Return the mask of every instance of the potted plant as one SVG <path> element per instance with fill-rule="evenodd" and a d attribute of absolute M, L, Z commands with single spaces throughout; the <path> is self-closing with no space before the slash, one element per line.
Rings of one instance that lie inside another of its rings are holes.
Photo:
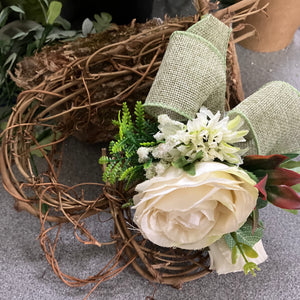
<path fill-rule="evenodd" d="M 295 33 L 300 24 L 300 4 L 298 0 L 291 0 L 287 1 L 281 0 L 261 0 L 257 7 L 260 8 L 267 7 L 258 14 L 247 16 L 244 30 L 238 32 L 237 37 L 255 29 L 255 34 L 247 39 L 246 39 L 239 43 L 244 47 L 251 50 L 262 52 L 269 52 L 281 50 L 289 45 L 293 39 Z"/>

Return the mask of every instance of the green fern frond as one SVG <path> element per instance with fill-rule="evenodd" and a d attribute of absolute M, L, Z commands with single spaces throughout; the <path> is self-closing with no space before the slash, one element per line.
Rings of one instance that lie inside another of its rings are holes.
<path fill-rule="evenodd" d="M 141 141 L 140 146 L 149 147 L 153 147 L 157 145 L 157 142 L 156 141 L 152 141 L 150 142 L 142 142 Z"/>
<path fill-rule="evenodd" d="M 144 112 L 144 108 L 141 101 L 137 101 L 135 106 L 135 110 L 134 113 L 136 116 L 135 124 L 138 132 L 141 133 L 145 128 L 145 121 Z"/>
<path fill-rule="evenodd" d="M 120 179 L 120 181 L 127 179 L 129 176 L 133 171 L 135 167 L 133 166 L 132 166 L 128 168 L 121 174 Z"/>
<path fill-rule="evenodd" d="M 110 162 L 107 166 L 103 174 L 102 179 L 104 182 L 108 182 L 109 180 L 110 174 L 115 165 L 116 165 L 117 161 L 115 160 L 114 160 Z"/>
<path fill-rule="evenodd" d="M 128 126 L 129 128 L 132 124 L 132 120 L 130 112 L 126 102 L 123 103 L 122 114 L 122 119 L 121 123 Z"/>
<path fill-rule="evenodd" d="M 117 141 L 112 140 L 109 144 L 108 150 L 110 154 L 111 152 L 112 154 L 112 149 L 114 145 L 116 142 Z"/>
<path fill-rule="evenodd" d="M 152 136 L 156 134 L 158 131 L 158 124 L 156 122 L 152 122 L 148 121 L 145 124 L 146 128 L 147 129 L 145 129 L 148 134 Z"/>
<path fill-rule="evenodd" d="M 136 165 L 131 172 L 129 177 L 128 177 L 126 186 L 125 187 L 126 191 L 129 188 L 130 184 L 136 181 L 137 180 L 139 180 L 144 177 L 143 170 L 143 166 L 141 165 Z"/>
<path fill-rule="evenodd" d="M 122 162 L 123 161 L 119 161 L 112 169 L 111 171 L 108 179 L 111 184 L 114 184 L 118 178 L 120 176 L 118 176 L 121 170 Z"/>
<path fill-rule="evenodd" d="M 119 127 L 119 123 L 120 124 L 118 120 L 112 120 L 112 124 L 117 127 Z"/>
<path fill-rule="evenodd" d="M 124 140 L 119 140 L 115 142 L 111 149 L 111 153 L 114 154 L 122 151 L 123 150 Z"/>
<path fill-rule="evenodd" d="M 99 163 L 100 164 L 104 165 L 102 164 L 108 164 L 112 159 L 107 156 L 102 156 L 101 158 L 100 156 Z"/>
<path fill-rule="evenodd" d="M 108 165 L 107 166 L 103 175 L 103 181 L 113 184 L 118 180 L 121 181 L 126 181 L 126 189 L 132 184 L 145 178 L 145 173 L 144 164 L 139 162 L 139 157 L 137 153 L 138 148 L 142 146 L 147 147 L 152 147 L 157 145 L 158 143 L 153 136 L 158 130 L 157 123 L 145 119 L 144 109 L 141 101 L 138 101 L 135 106 L 134 113 L 135 119 L 131 115 L 129 109 L 125 101 L 121 110 L 118 115 L 118 120 L 113 121 L 114 125 L 118 126 L 119 130 L 118 134 L 115 136 L 115 140 L 110 142 L 109 147 L 109 157 L 101 157 L 99 163 Z M 151 164 L 152 160 L 151 159 L 147 166 Z"/>
<path fill-rule="evenodd" d="M 131 144 L 128 148 L 125 153 L 126 158 L 129 158 L 135 155 L 136 155 L 137 148 L 135 144 Z"/>

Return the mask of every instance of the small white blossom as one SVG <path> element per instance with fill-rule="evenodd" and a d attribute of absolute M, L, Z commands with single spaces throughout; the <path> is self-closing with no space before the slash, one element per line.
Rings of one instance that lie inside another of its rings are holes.
<path fill-rule="evenodd" d="M 175 121 L 171 119 L 165 114 L 158 116 L 158 120 L 159 124 L 158 129 L 159 129 L 161 133 L 162 134 L 158 136 L 161 138 L 168 138 L 169 136 L 176 135 L 177 132 L 183 130 L 184 130 L 185 126 L 184 124 L 178 121 Z"/>
<path fill-rule="evenodd" d="M 160 176 L 172 165 L 169 163 L 167 163 L 163 161 L 159 162 L 158 162 L 155 167 L 156 175 L 156 176 Z"/>
<path fill-rule="evenodd" d="M 203 151 L 203 161 L 210 161 L 215 159 L 224 160 L 234 164 L 241 164 L 240 148 L 232 146 L 232 144 L 245 141 L 244 136 L 249 132 L 245 131 L 233 131 L 238 129 L 242 126 L 243 122 L 240 117 L 238 117 L 231 121 L 226 117 L 220 120 L 221 115 L 218 111 L 214 116 L 208 109 L 202 107 L 194 120 L 187 121 L 187 129 L 190 135 L 191 142 L 198 151 Z"/>
<path fill-rule="evenodd" d="M 155 176 L 160 175 L 174 162 L 183 156 L 187 161 L 192 163 L 196 160 L 199 160 L 199 151 L 203 154 L 201 161 L 207 162 L 216 160 L 225 161 L 237 165 L 242 163 L 241 157 L 247 150 L 236 147 L 232 144 L 245 141 L 244 136 L 249 132 L 245 130 L 237 130 L 243 126 L 243 121 L 239 116 L 232 120 L 227 117 L 221 118 L 220 112 L 214 114 L 206 108 L 202 107 L 194 120 L 189 120 L 186 125 L 178 121 L 171 120 L 166 114 L 158 116 L 158 127 L 159 131 L 153 137 L 160 143 L 154 147 L 142 147 L 138 149 L 139 162 L 143 163 L 150 159 L 149 155 L 151 154 L 155 161 L 151 165 L 146 171 L 146 177 L 149 179 Z"/>
<path fill-rule="evenodd" d="M 143 163 L 147 161 L 149 158 L 149 154 L 152 150 L 152 147 L 140 147 L 139 149 L 138 147 L 137 153 L 139 157 L 138 161 L 140 162 L 138 163 Z"/>
<path fill-rule="evenodd" d="M 145 175 L 147 179 L 150 179 L 156 176 L 156 171 L 155 169 L 156 163 L 152 163 L 146 170 L 146 174 Z"/>

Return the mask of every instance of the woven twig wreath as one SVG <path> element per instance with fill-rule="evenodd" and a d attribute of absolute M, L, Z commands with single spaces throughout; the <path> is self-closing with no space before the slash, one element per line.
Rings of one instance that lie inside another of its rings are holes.
<path fill-rule="evenodd" d="M 184 30 L 199 20 L 198 16 L 179 19 L 166 19 L 162 26 L 150 21 L 143 26 L 132 24 L 130 37 L 122 37 L 122 30 L 119 31 L 118 41 L 101 47 L 88 55 L 77 58 L 64 64 L 61 70 L 43 77 L 38 85 L 22 92 L 8 122 L 7 128 L 2 134 L 2 145 L 0 155 L 0 166 L 4 187 L 16 199 L 15 206 L 17 210 L 25 210 L 41 219 L 40 241 L 48 261 L 57 275 L 69 286 L 81 286 L 91 283 L 98 284 L 116 275 L 130 264 L 143 276 L 150 281 L 158 282 L 180 288 L 184 282 L 196 279 L 208 273 L 208 257 L 204 250 L 190 251 L 177 249 L 159 248 L 143 238 L 135 228 L 129 208 L 122 208 L 122 204 L 126 203 L 128 198 L 121 185 L 113 187 L 98 183 L 89 182 L 70 185 L 60 183 L 59 177 L 63 156 L 64 141 L 71 135 L 79 136 L 82 140 L 93 141 L 106 141 L 112 138 L 114 131 L 110 121 L 125 100 L 133 105 L 136 100 L 144 100 L 158 69 L 170 35 L 174 30 Z M 116 244 L 116 254 L 99 273 L 86 279 L 79 279 L 65 274 L 60 271 L 55 255 L 56 245 L 61 227 L 65 223 L 73 223 L 76 238 L 82 243 L 103 246 L 107 244 Z M 242 98 L 242 94 L 239 70 L 233 38 L 228 48 L 227 63 L 227 109 L 233 108 Z M 107 233 L 110 241 L 101 243 L 89 232 L 84 223 L 84 219 L 93 215 L 107 212 L 112 216 L 115 226 L 114 234 Z M 230 8 L 216 13 L 219 18 L 226 23 L 239 21 L 249 13 L 253 13 L 259 1 L 245 0 Z M 93 199 L 87 199 L 85 191 L 91 185 L 94 189 Z M 57 229 L 56 239 L 51 240 L 48 233 Z M 46 132 L 52 139 L 45 143 L 42 135 Z M 42 158 L 42 163 L 36 164 L 34 153 Z M 122 257 L 126 263 L 120 267 L 119 262 Z M 15 80 L 22 86 L 21 76 Z M 41 57 L 47 52 L 41 52 Z"/>

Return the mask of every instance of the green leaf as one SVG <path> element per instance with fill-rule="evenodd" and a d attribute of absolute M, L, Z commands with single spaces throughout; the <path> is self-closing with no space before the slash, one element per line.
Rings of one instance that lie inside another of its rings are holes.
<path fill-rule="evenodd" d="M 8 6 L 1 10 L 0 15 L 0 28 L 4 26 L 6 23 L 7 19 L 9 15 L 10 10 L 11 10 L 20 14 L 20 15 L 24 15 L 25 13 L 21 8 L 15 5 L 11 5 L 13 6 Z"/>
<path fill-rule="evenodd" d="M 197 161 L 202 159 L 204 155 L 203 152 L 204 151 L 201 151 L 197 152 L 197 153 L 194 159 L 193 158 L 193 162 Z"/>
<path fill-rule="evenodd" d="M 22 39 L 26 37 L 27 35 L 28 37 L 28 32 L 19 32 L 13 36 L 12 39 Z"/>
<path fill-rule="evenodd" d="M 107 166 L 103 174 L 102 179 L 105 182 L 109 182 L 110 174 L 110 173 L 116 164 L 117 162 L 116 160 L 112 160 Z"/>
<path fill-rule="evenodd" d="M 21 14 L 25 14 L 25 11 L 21 8 L 15 5 L 10 6 L 8 7 L 13 11 Z"/>
<path fill-rule="evenodd" d="M 107 157 L 109 156 L 102 156 L 101 158 L 100 156 L 99 163 L 100 164 L 106 164 L 110 162 L 110 158 Z"/>
<path fill-rule="evenodd" d="M 100 158 L 99 163 L 107 163 L 107 166 L 103 175 L 103 181 L 115 182 L 116 180 L 120 181 L 125 180 L 127 183 L 124 188 L 127 189 L 131 183 L 145 179 L 145 168 L 151 165 L 152 161 L 151 159 L 145 163 L 140 163 L 137 151 L 142 144 L 147 145 L 152 145 L 157 144 L 153 136 L 158 130 L 156 122 L 155 126 L 148 124 L 147 119 L 145 121 L 143 107 L 141 110 L 141 103 L 136 103 L 135 112 L 136 117 L 133 124 L 131 114 L 127 105 L 125 101 L 121 110 L 118 115 L 118 120 L 114 123 L 119 127 L 119 131 L 114 140 L 109 143 L 109 151 L 110 159 L 104 158 Z"/>
<path fill-rule="evenodd" d="M 258 228 L 259 222 L 259 210 L 256 206 L 255 208 L 252 212 L 252 233 Z"/>
<path fill-rule="evenodd" d="M 108 179 L 111 184 L 114 184 L 119 177 L 121 169 L 122 163 L 122 161 L 118 161 L 120 162 L 117 162 L 113 168 L 112 168 L 110 172 L 109 177 Z"/>
<path fill-rule="evenodd" d="M 94 26 L 93 22 L 88 18 L 87 18 L 83 21 L 82 26 L 82 33 L 85 38 L 88 34 L 94 33 L 96 32 Z"/>
<path fill-rule="evenodd" d="M 56 19 L 54 23 L 54 25 L 59 26 L 60 26 L 65 30 L 67 31 L 71 29 L 71 23 L 67 20 L 63 18 L 59 15 Z"/>
<path fill-rule="evenodd" d="M 300 184 L 299 184 L 292 186 L 292 189 L 299 193 L 300 193 Z"/>
<path fill-rule="evenodd" d="M 121 174 L 120 179 L 120 181 L 127 179 L 129 176 L 130 178 L 130 176 L 133 172 L 134 174 L 135 168 L 136 167 L 132 166 L 128 168 Z"/>
<path fill-rule="evenodd" d="M 58 16 L 60 15 L 62 7 L 62 3 L 58 1 L 52 1 L 49 6 L 47 13 L 47 18 L 46 23 L 52 25 L 53 25 Z"/>
<path fill-rule="evenodd" d="M 300 161 L 288 160 L 289 161 L 283 162 L 280 166 L 281 168 L 292 169 L 296 168 L 300 168 Z"/>
<path fill-rule="evenodd" d="M 295 215 L 299 214 L 298 213 L 298 210 L 294 210 L 284 209 L 286 211 Z"/>
<path fill-rule="evenodd" d="M 7 123 L 8 122 L 4 121 L 0 123 L 0 130 L 2 130 L 2 131 L 6 129 L 7 125 Z"/>
<path fill-rule="evenodd" d="M 258 242 L 260 241 L 263 235 L 263 227 L 261 222 L 260 224 L 256 230 L 252 233 L 252 226 L 251 222 L 247 221 L 236 233 L 238 239 L 241 243 L 246 244 L 252 247 Z"/>
<path fill-rule="evenodd" d="M 252 233 L 253 229 L 251 220 L 248 220 L 242 227 L 235 232 L 237 240 L 240 244 L 245 244 L 251 247 L 253 247 L 260 240 L 261 240 L 263 233 L 263 227 L 261 222 L 260 221 L 259 225 L 256 230 Z M 236 244 L 230 233 L 225 235 L 224 236 L 225 240 L 230 249 L 234 249 L 233 248 Z"/>
<path fill-rule="evenodd" d="M 299 174 L 300 174 L 300 161 L 289 160 L 285 162 L 280 165 L 280 167 L 291 170 Z"/>
<path fill-rule="evenodd" d="M 251 258 L 256 258 L 258 257 L 258 253 L 250 246 L 246 244 L 241 244 L 243 250 L 246 255 Z"/>
<path fill-rule="evenodd" d="M 232 259 L 232 264 L 235 264 L 237 261 L 237 257 L 238 259 L 239 253 L 238 246 L 236 245 L 232 248 L 231 261 Z"/>
<path fill-rule="evenodd" d="M 250 178 L 256 182 L 257 184 L 259 181 L 259 180 L 256 175 L 252 172 L 248 171 L 244 169 L 241 169 L 248 174 Z"/>
<path fill-rule="evenodd" d="M 152 147 L 156 146 L 159 142 L 153 141 L 151 142 L 142 142 L 141 141 L 140 146 L 147 147 Z"/>
<path fill-rule="evenodd" d="M 299 153 L 292 153 L 282 154 L 287 157 L 288 157 L 288 160 L 286 161 L 288 161 L 295 158 L 300 155 L 300 151 Z"/>
<path fill-rule="evenodd" d="M 148 161 L 143 164 L 144 169 L 148 169 L 150 167 L 152 163 L 152 159 L 149 159 Z"/>
<path fill-rule="evenodd" d="M 40 146 L 46 145 L 53 142 L 56 139 L 60 139 L 58 138 L 62 135 L 59 133 L 52 133 L 41 140 L 40 141 L 38 137 L 37 140 L 38 141 Z M 38 146 L 34 145 L 30 147 L 32 150 L 30 151 L 31 155 L 35 155 L 38 157 L 43 157 L 43 154 L 41 150 L 39 149 L 34 149 Z M 45 151 L 47 151 L 46 152 L 51 150 L 53 146 L 49 145 L 41 148 Z M 45 131 L 47 131 L 46 129 Z"/>
<path fill-rule="evenodd" d="M 146 124 L 145 125 L 144 109 L 143 105 L 141 101 L 137 101 L 135 107 L 134 115 L 135 113 L 136 117 L 135 123 L 136 127 L 136 128 L 139 133 L 142 133 L 145 128 Z"/>
<path fill-rule="evenodd" d="M 49 207 L 50 206 L 45 203 L 42 203 L 41 206 L 41 210 L 42 214 L 46 214 L 47 210 L 48 212 Z"/>
<path fill-rule="evenodd" d="M 251 262 L 247 262 L 244 266 L 243 268 L 244 270 L 245 275 L 246 275 L 250 272 L 252 273 L 253 277 L 256 277 L 255 270 L 260 271 L 260 269 L 255 263 Z"/>
<path fill-rule="evenodd" d="M 6 23 L 9 13 L 9 8 L 7 7 L 3 9 L 0 13 L 0 28 L 4 26 Z"/>
<path fill-rule="evenodd" d="M 195 166 L 195 162 L 202 159 L 203 157 L 203 152 L 201 151 L 199 151 L 196 155 L 194 159 L 192 161 L 188 161 L 184 156 L 179 157 L 175 162 L 171 162 L 174 167 L 183 169 L 184 171 L 193 176 L 196 174 Z"/>
<path fill-rule="evenodd" d="M 76 36 L 77 32 L 74 30 L 63 30 L 56 27 L 55 27 L 47 34 L 46 38 L 46 42 L 52 42 L 56 40 L 67 40 L 71 38 L 71 39 Z"/>
<path fill-rule="evenodd" d="M 183 170 L 189 174 L 189 175 L 194 176 L 196 173 L 196 171 L 194 163 L 191 163 L 183 167 Z"/>
<path fill-rule="evenodd" d="M 109 28 L 111 24 L 110 23 L 112 20 L 112 16 L 108 13 L 102 12 L 100 17 L 98 14 L 97 14 L 94 15 L 95 21 L 94 23 L 93 21 L 94 27 L 97 33 L 104 31 Z"/>
<path fill-rule="evenodd" d="M 264 200 L 260 197 L 258 197 L 256 207 L 257 209 L 261 209 L 267 206 L 268 205 L 268 201 Z"/>
<path fill-rule="evenodd" d="M 134 205 L 133 199 L 129 199 L 128 202 L 122 205 L 122 208 L 126 208 Z"/>
<path fill-rule="evenodd" d="M 4 66 L 8 65 L 9 64 L 9 66 L 7 68 L 7 70 L 11 70 L 13 66 L 17 59 L 17 53 L 11 53 L 11 54 L 6 60 L 4 64 Z"/>
<path fill-rule="evenodd" d="M 182 168 L 187 165 L 191 163 L 188 161 L 187 160 L 184 156 L 181 156 L 181 157 L 176 160 L 177 161 L 172 162 L 172 165 L 177 168 Z"/>

